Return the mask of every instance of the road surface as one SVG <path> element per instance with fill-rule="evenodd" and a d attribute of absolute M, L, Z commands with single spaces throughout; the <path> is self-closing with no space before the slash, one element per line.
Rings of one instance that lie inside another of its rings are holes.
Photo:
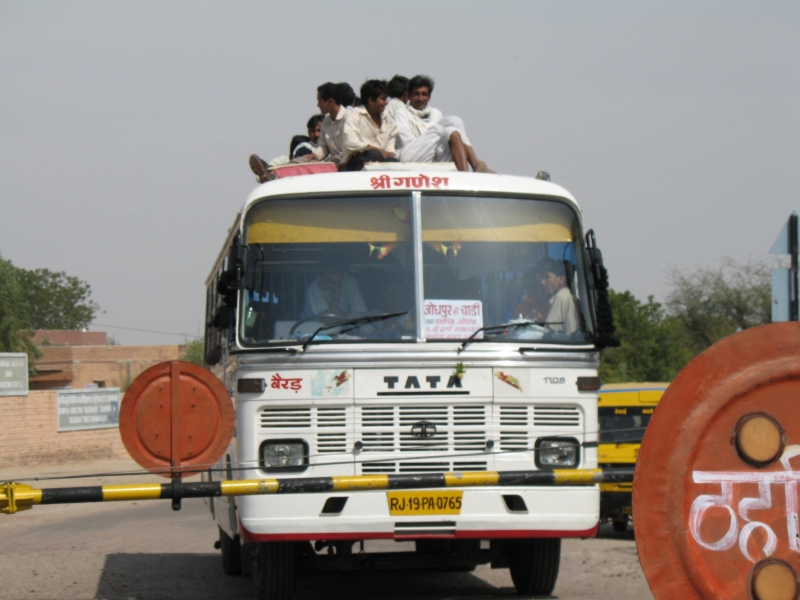
<path fill-rule="evenodd" d="M 151 501 L 43 506 L 13 515 L 0 515 L 0 600 L 51 599 L 165 600 L 200 599 L 239 600 L 255 598 L 255 587 L 251 577 L 227 577 L 222 571 L 219 552 L 212 548 L 218 534 L 203 499 L 185 500 L 181 512 L 172 512 L 169 501 Z M 444 573 L 427 571 L 392 571 L 307 574 L 299 581 L 296 600 L 361 598 L 453 600 L 463 598 L 517 598 L 507 569 L 492 570 L 487 564 L 470 573 Z M 645 600 L 652 597 L 639 565 L 632 533 L 616 534 L 604 525 L 598 539 L 563 541 L 560 575 L 552 599 Z M 153 481 L 158 478 L 147 476 L 28 482 L 36 487 L 53 487 Z M 59 473 L 104 473 L 136 469 L 136 464 L 126 461 L 108 461 L 50 469 Z M 0 469 L 0 482 L 44 475 L 45 469 Z"/>

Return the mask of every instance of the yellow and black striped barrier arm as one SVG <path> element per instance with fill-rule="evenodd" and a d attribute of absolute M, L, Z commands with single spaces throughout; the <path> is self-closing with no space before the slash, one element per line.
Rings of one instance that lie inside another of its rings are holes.
<path fill-rule="evenodd" d="M 0 485 L 0 512 L 11 514 L 35 505 L 135 500 L 190 498 L 204 497 L 337 492 L 349 491 L 481 487 L 522 487 L 581 486 L 609 483 L 632 482 L 634 467 L 609 469 L 567 469 L 524 471 L 394 474 L 376 475 L 211 481 L 95 486 L 64 488 L 36 489 L 29 485 L 11 482 Z"/>

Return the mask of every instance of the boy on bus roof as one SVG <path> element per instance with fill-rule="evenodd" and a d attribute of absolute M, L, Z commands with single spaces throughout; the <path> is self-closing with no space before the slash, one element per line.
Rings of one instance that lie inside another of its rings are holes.
<path fill-rule="evenodd" d="M 408 78 L 396 74 L 388 83 L 389 100 L 385 111 L 394 119 L 396 110 L 404 110 L 409 97 L 408 86 Z"/>
<path fill-rule="evenodd" d="M 475 172 L 493 173 L 483 161 L 479 160 L 467 136 L 463 122 L 459 117 L 451 116 L 443 117 L 442 112 L 428 105 L 434 86 L 433 80 L 429 76 L 417 75 L 410 80 L 408 86 L 410 101 L 404 110 L 397 110 L 395 114 L 398 129 L 397 152 L 398 159 L 403 162 L 455 162 L 458 171 L 468 171 L 470 165 Z"/>
<path fill-rule="evenodd" d="M 388 95 L 388 86 L 384 80 L 368 80 L 361 87 L 361 98 L 364 105 L 353 109 L 346 117 L 344 129 L 344 150 L 341 163 L 347 164 L 350 171 L 361 170 L 366 162 L 397 162 L 394 156 L 397 127 L 393 118 L 385 112 Z"/>
<path fill-rule="evenodd" d="M 310 140 L 315 145 L 319 143 L 319 139 L 321 135 L 321 126 L 324 116 L 323 114 L 316 114 L 309 118 L 307 125 L 307 129 Z"/>
<path fill-rule="evenodd" d="M 307 122 L 308 136 L 297 135 L 293 136 L 290 145 L 290 153 L 271 159 L 268 163 L 255 154 L 251 155 L 249 159 L 249 163 L 252 171 L 256 174 L 259 183 L 263 183 L 269 179 L 268 172 L 270 168 L 287 164 L 292 160 L 313 153 L 317 148 L 317 142 L 320 136 L 321 125 L 323 117 L 322 115 L 313 115 Z"/>

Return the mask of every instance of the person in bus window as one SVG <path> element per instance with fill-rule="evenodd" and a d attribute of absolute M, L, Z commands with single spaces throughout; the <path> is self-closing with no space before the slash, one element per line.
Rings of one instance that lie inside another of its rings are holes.
<path fill-rule="evenodd" d="M 323 273 L 309 285 L 305 299 L 305 305 L 300 315 L 301 320 L 317 315 L 335 315 L 344 317 L 359 316 L 368 311 L 355 279 L 348 275 L 337 257 L 327 257 L 323 262 Z"/>
<path fill-rule="evenodd" d="M 388 87 L 386 82 L 381 80 L 368 80 L 361 87 L 361 96 L 364 106 L 353 109 L 346 117 L 344 132 L 344 151 L 341 164 L 347 164 L 350 171 L 362 170 L 365 162 L 397 162 L 394 156 L 397 128 L 393 119 L 384 111 L 388 100 Z"/>
<path fill-rule="evenodd" d="M 545 322 L 549 307 L 550 295 L 544 287 L 542 283 L 542 274 L 537 268 L 523 275 L 523 286 L 524 296 L 511 312 L 510 320 L 526 320 L 536 322 Z"/>
<path fill-rule="evenodd" d="M 547 257 L 540 262 L 537 269 L 541 274 L 541 284 L 550 296 L 549 303 L 549 310 L 547 316 L 547 327 L 554 332 L 562 332 L 569 336 L 578 329 L 579 323 L 576 302 L 568 286 L 564 262 Z"/>
<path fill-rule="evenodd" d="M 396 110 L 395 115 L 398 130 L 397 151 L 397 158 L 403 162 L 455 162 L 458 171 L 468 171 L 470 166 L 477 172 L 493 173 L 483 161 L 479 160 L 466 133 L 463 121 L 459 117 L 451 116 L 443 117 L 442 112 L 428 105 L 434 84 L 431 78 L 423 75 L 416 75 L 408 83 L 409 103 L 404 110 Z"/>

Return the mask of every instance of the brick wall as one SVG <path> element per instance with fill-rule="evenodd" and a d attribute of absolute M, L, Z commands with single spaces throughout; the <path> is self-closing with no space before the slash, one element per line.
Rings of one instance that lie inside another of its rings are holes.
<path fill-rule="evenodd" d="M 47 346 L 40 348 L 42 355 L 34 364 L 39 376 L 30 380 L 30 389 L 42 390 L 70 386 L 74 388 L 83 388 L 86 384 L 97 383 L 103 387 L 119 387 L 124 392 L 128 386 L 137 376 L 148 368 L 163 361 L 179 360 L 185 356 L 187 346 L 181 345 L 147 346 Z"/>
<path fill-rule="evenodd" d="M 58 465 L 67 463 L 108 458 L 128 458 L 117 428 L 67 432 L 57 432 L 57 391 L 31 391 L 28 396 L 0 396 L 0 466 L 37 466 Z"/>

